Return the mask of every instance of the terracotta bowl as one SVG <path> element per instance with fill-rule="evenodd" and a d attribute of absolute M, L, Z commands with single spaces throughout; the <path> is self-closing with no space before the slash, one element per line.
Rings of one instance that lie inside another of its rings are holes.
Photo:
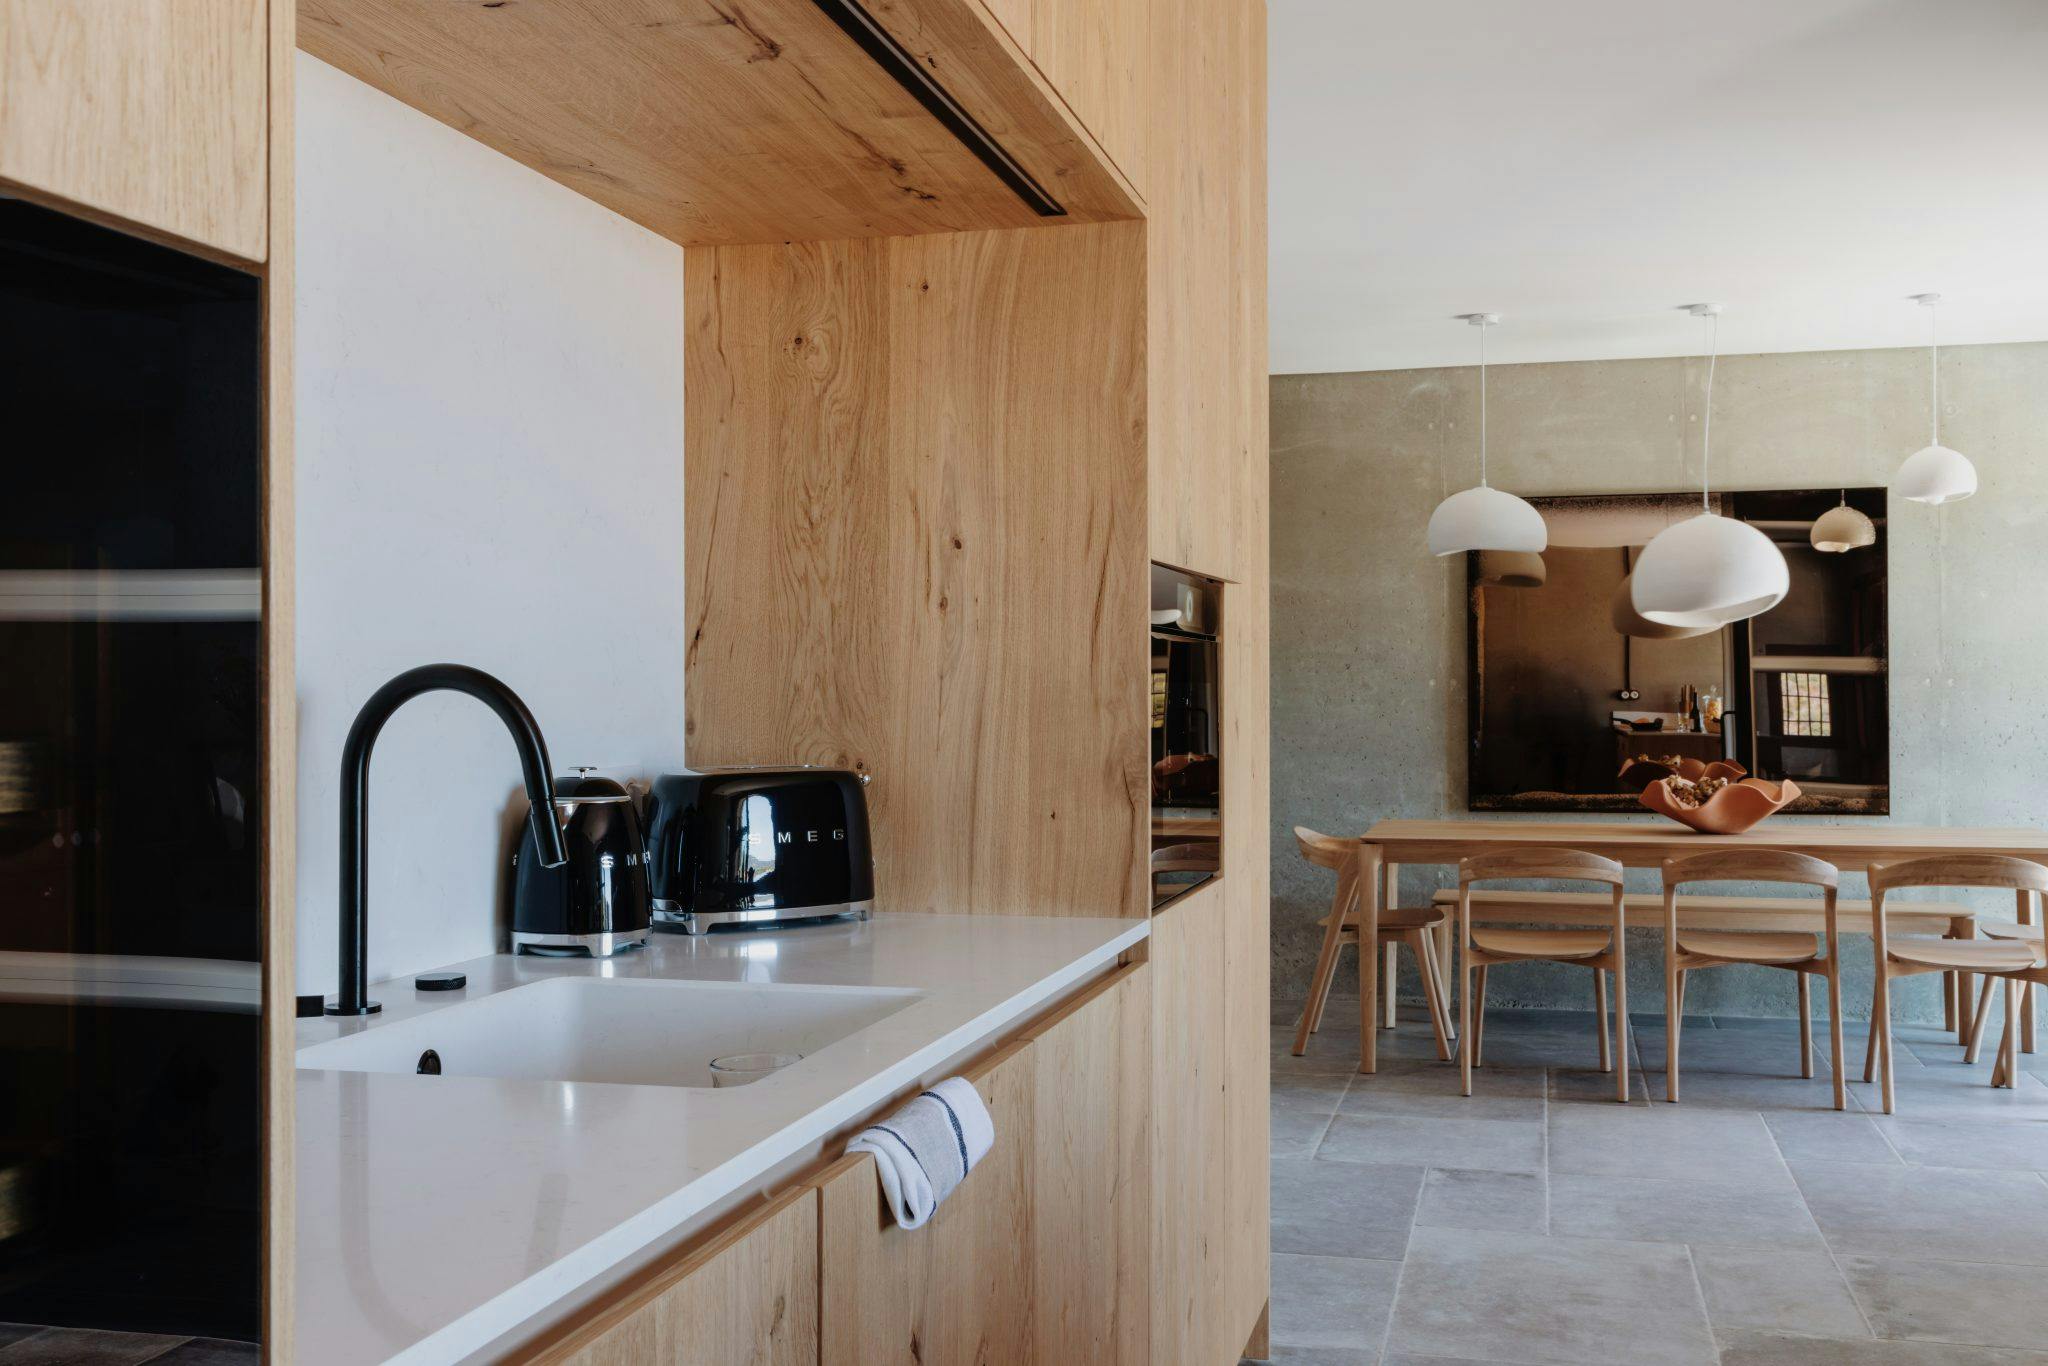
<path fill-rule="evenodd" d="M 1661 780 L 1645 787 L 1640 798 L 1644 806 L 1704 834 L 1729 835 L 1743 833 L 1800 796 L 1800 789 L 1789 779 L 1779 783 L 1747 778 L 1731 782 L 1698 807 L 1681 806 Z"/>
<path fill-rule="evenodd" d="M 1747 777 L 1747 768 L 1733 761 L 1715 761 L 1708 763 L 1692 757 L 1680 757 L 1676 767 L 1638 756 L 1623 766 L 1619 778 L 1623 790 L 1632 790 L 1646 783 L 1656 782 L 1673 773 L 1690 781 L 1697 781 L 1704 777 L 1722 777 L 1733 781 Z"/>

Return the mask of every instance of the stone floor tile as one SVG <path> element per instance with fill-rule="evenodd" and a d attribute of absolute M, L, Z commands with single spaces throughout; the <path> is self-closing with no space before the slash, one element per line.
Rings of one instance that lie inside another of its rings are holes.
<path fill-rule="evenodd" d="M 1288 1157 L 1312 1157 L 1320 1145 L 1330 1125 L 1331 1115 L 1275 1107 L 1270 1114 L 1270 1156 L 1276 1160 Z"/>
<path fill-rule="evenodd" d="M 1309 1114 L 1330 1115 L 1336 1113 L 1356 1072 L 1323 1072 L 1275 1071 L 1270 1078 L 1270 1103 L 1275 1112 L 1286 1110 Z"/>
<path fill-rule="evenodd" d="M 0 1348 L 0 1362 L 8 1366 L 136 1366 L 157 1360 L 166 1352 L 188 1341 L 185 1337 L 52 1327 L 41 1329 Z"/>
<path fill-rule="evenodd" d="M 1402 1266 L 1390 1261 L 1277 1253 L 1272 1256 L 1271 1338 L 1275 1346 L 1353 1349 L 1376 1354 L 1380 1348 Z"/>
<path fill-rule="evenodd" d="M 1286 1158 L 1272 1162 L 1271 1248 L 1276 1252 L 1399 1260 L 1404 1252 L 1425 1173 L 1421 1167 L 1353 1163 L 1312 1158 Z"/>
<path fill-rule="evenodd" d="M 1721 1366 L 2043 1366 L 2048 1363 L 2048 1353 L 2018 1352 L 1957 1346 L 1869 1339 L 1827 1339 L 1792 1334 L 1736 1332 L 1722 1335 Z"/>
<path fill-rule="evenodd" d="M 1923 1259 L 2048 1265 L 2048 1184 L 2032 1173 L 1954 1169 L 1905 1165 L 1893 1166 L 1796 1162 L 1791 1166 L 1801 1192 L 1829 1244 L 1838 1256 L 1886 1256 L 1907 1253 Z"/>
<path fill-rule="evenodd" d="M 148 1362 L 146 1366 L 258 1366 L 261 1360 L 261 1349 L 257 1344 L 206 1338 L 195 1338 Z"/>
<path fill-rule="evenodd" d="M 2044 1272 L 2040 1267 L 1844 1256 L 1841 1264 L 1855 1295 L 1877 1336 L 1995 1347 L 2037 1349 L 2048 1343 L 2048 1297 L 2043 1292 Z"/>
<path fill-rule="evenodd" d="M 1945 1167 L 2048 1171 L 2048 1116 L 2038 1119 L 1919 1119 L 1896 1115 L 1876 1117 L 1874 1123 L 1904 1162 Z"/>
<path fill-rule="evenodd" d="M 1550 1169 L 1553 1174 L 1608 1175 L 1730 1183 L 1756 1189 L 1790 1189 L 1792 1179 L 1760 1114 L 1666 1105 L 1650 1107 L 1554 1106 L 1549 1115 Z"/>
<path fill-rule="evenodd" d="M 1717 1358 L 1686 1251 L 1682 1247 L 1430 1228 L 1415 1231 L 1388 1341 L 1389 1352 L 1483 1360 L 1597 1366 L 1713 1366 Z"/>
<path fill-rule="evenodd" d="M 1795 1189 L 1746 1189 L 1737 1185 L 1613 1176 L 1582 1176 L 1554 1173 L 1550 1180 L 1550 1231 L 1553 1235 L 1625 1241 L 1762 1248 L 1826 1250 L 1818 1229 Z"/>
<path fill-rule="evenodd" d="M 1868 1337 L 1870 1330 L 1835 1260 L 1826 1251 L 1775 1251 L 1746 1248 L 1694 1246 L 1692 1255 L 1713 1330 L 1724 1338 L 1734 1330 L 1795 1332 L 1841 1338 Z"/>
<path fill-rule="evenodd" d="M 1835 1113 L 1831 1110 L 1819 1113 L 1773 1112 L 1763 1115 L 1783 1155 L 1790 1161 L 1811 1161 L 1897 1165 L 1901 1160 L 1870 1117 L 1854 1112 Z"/>
<path fill-rule="evenodd" d="M 1541 1174 L 1441 1168 L 1430 1170 L 1424 1180 L 1415 1222 L 1419 1226 L 1534 1233 L 1547 1232 L 1548 1202 L 1545 1179 Z"/>
<path fill-rule="evenodd" d="M 1544 1161 L 1544 1128 L 1541 1123 L 1396 1115 L 1355 1117 L 1340 1114 L 1332 1123 L 1317 1153 L 1332 1160 L 1507 1171 L 1540 1172 Z"/>

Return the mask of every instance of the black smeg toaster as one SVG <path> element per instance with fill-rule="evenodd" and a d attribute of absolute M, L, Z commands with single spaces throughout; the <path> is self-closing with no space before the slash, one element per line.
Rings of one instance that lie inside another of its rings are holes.
<path fill-rule="evenodd" d="M 647 845 L 653 917 L 656 924 L 695 935 L 723 925 L 765 928 L 843 916 L 867 919 L 873 907 L 873 868 L 865 790 L 867 776 L 844 769 L 755 767 L 664 775 L 653 782 L 648 799 Z"/>

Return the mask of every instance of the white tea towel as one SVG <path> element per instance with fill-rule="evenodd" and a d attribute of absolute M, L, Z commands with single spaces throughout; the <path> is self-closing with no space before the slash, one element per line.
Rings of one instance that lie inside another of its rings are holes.
<path fill-rule="evenodd" d="M 896 1223 L 906 1229 L 920 1228 L 992 1147 L 994 1135 L 993 1121 L 979 1094 L 968 1081 L 954 1076 L 923 1092 L 893 1115 L 860 1131 L 848 1145 L 848 1151 L 873 1153 L 883 1192 Z"/>

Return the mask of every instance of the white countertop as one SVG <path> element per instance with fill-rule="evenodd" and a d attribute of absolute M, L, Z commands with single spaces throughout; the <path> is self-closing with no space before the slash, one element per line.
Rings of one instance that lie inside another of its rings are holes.
<path fill-rule="evenodd" d="M 559 976 L 599 976 L 914 988 L 926 994 L 917 1003 L 813 1055 L 820 1065 L 730 1090 L 299 1069 L 297 1076 L 296 1346 L 305 1365 L 456 1362 L 487 1349 L 550 1306 L 575 1301 L 706 1223 L 907 1087 L 936 1080 L 948 1063 L 1007 1030 L 1106 965 L 1150 931 L 1143 919 L 882 914 L 870 922 L 741 937 L 656 935 L 648 948 L 608 960 L 491 956 L 452 966 L 469 975 L 465 992 L 416 993 L 408 976 L 372 989 L 386 1011 L 366 1021 L 301 1020 L 301 1047 Z"/>

